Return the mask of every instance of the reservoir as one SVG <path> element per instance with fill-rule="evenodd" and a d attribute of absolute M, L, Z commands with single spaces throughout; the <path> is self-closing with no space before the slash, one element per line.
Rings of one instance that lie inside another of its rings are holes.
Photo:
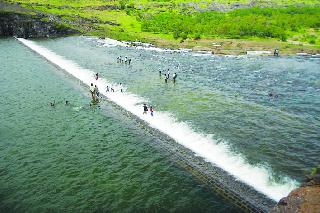
<path fill-rule="evenodd" d="M 145 129 L 155 129 L 206 162 L 222 169 L 232 176 L 275 202 L 299 185 L 307 171 L 318 164 L 320 149 L 320 60 L 316 58 L 290 57 L 219 56 L 185 50 L 177 51 L 160 49 L 148 46 L 130 47 L 123 43 L 87 37 L 62 38 L 21 42 L 13 38 L 0 40 L 1 105 L 0 146 L 0 184 L 1 210 L 8 212 L 41 211 L 65 211 L 158 212 L 195 212 L 236 212 L 241 211 L 229 201 L 220 196 L 170 158 L 171 153 L 159 150 L 153 143 L 159 138 L 148 134 Z M 96 106 L 90 106 L 90 94 L 86 85 L 91 82 L 97 84 L 101 93 L 109 98 Z M 170 78 L 166 84 L 163 75 L 169 70 L 171 76 L 176 72 L 178 76 L 175 85 Z M 149 114 L 143 116 L 143 102 L 155 109 L 153 117 Z M 132 59 L 131 64 L 117 63 L 118 55 Z M 137 124 L 134 117 L 127 116 L 127 111 L 147 123 L 142 127 Z M 106 92 L 106 86 L 114 87 L 115 93 Z M 98 72 L 101 78 L 96 82 L 92 74 Z M 49 105 L 54 99 L 56 103 L 55 108 Z M 71 105 L 65 105 L 66 99 Z"/>

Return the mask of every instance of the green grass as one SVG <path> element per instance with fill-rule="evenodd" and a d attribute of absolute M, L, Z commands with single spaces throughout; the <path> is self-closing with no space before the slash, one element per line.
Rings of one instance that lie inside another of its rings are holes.
<path fill-rule="evenodd" d="M 77 29 L 86 34 L 125 40 L 136 40 L 163 43 L 177 44 L 187 39 L 242 39 L 253 40 L 257 38 L 262 39 L 272 39 L 288 41 L 288 46 L 297 43 L 316 47 L 320 46 L 319 32 L 320 24 L 320 0 L 260 0 L 256 6 L 263 6 L 263 8 L 255 8 L 239 9 L 226 12 L 208 11 L 212 2 L 211 0 L 124 0 L 117 1 L 107 0 L 6 0 L 9 2 L 14 3 L 18 2 L 24 7 L 28 8 L 48 14 L 59 15 L 63 23 Z M 214 2 L 224 5 L 227 8 L 234 4 L 248 4 L 251 0 L 215 0 Z M 282 7 L 296 5 L 295 7 Z M 268 6 L 273 8 L 264 8 Z"/>

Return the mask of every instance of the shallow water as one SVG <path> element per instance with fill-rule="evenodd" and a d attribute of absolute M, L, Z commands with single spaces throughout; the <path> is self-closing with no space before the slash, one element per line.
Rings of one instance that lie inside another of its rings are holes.
<path fill-rule="evenodd" d="M 177 53 L 150 51 L 139 49 L 123 47 L 104 47 L 95 40 L 91 40 L 81 37 L 39 41 L 38 43 L 69 59 L 73 60 L 81 66 L 98 72 L 104 77 L 113 82 L 121 82 L 128 87 L 129 91 L 148 99 L 150 104 L 155 106 L 157 111 L 170 111 L 179 120 L 188 122 L 193 128 L 207 134 L 214 134 L 214 138 L 228 143 L 234 151 L 243 154 L 250 163 L 270 166 L 275 175 L 285 175 L 297 180 L 302 181 L 304 171 L 317 164 L 320 147 L 320 72 L 319 68 L 320 60 L 312 58 L 284 57 L 277 58 L 271 57 L 231 57 L 200 55 L 189 53 Z M 168 70 L 178 73 L 178 81 L 175 85 L 170 82 L 166 85 L 163 78 L 159 78 L 158 70 Z M 133 59 L 132 66 L 126 66 L 115 62 L 118 55 L 127 56 Z M 269 93 L 275 94 L 270 98 Z"/>
<path fill-rule="evenodd" d="M 105 103 L 101 103 L 101 107 L 89 107 L 89 99 L 86 89 L 78 84 L 76 80 L 66 75 L 36 54 L 12 39 L 0 39 L 0 50 L 1 69 L 0 87 L 2 91 L 0 113 L 1 117 L 0 134 L 0 212 L 65 212 L 111 211 L 116 212 L 152 212 L 156 211 L 167 212 L 181 211 L 186 212 L 198 211 L 207 212 L 237 212 L 238 210 L 220 198 L 201 184 L 191 175 L 168 160 L 167 153 L 161 153 L 149 144 L 152 138 L 146 138 L 145 133 L 130 120 L 115 108 Z M 56 100 L 56 107 L 50 107 L 49 103 Z M 70 100 L 70 106 L 64 106 L 64 100 Z"/>
<path fill-rule="evenodd" d="M 181 53 L 163 52 L 117 46 L 113 47 L 103 46 L 104 41 L 82 37 L 72 37 L 63 39 L 43 40 L 37 40 L 36 43 L 47 48 L 87 69 L 100 73 L 102 77 L 112 82 L 121 82 L 125 85 L 128 92 L 139 95 L 156 108 L 154 124 L 163 118 L 159 112 L 170 112 L 177 122 L 183 122 L 188 126 L 187 131 L 189 135 L 178 135 L 176 139 L 192 137 L 200 140 L 205 152 L 209 142 L 215 144 L 217 148 L 226 147 L 232 153 L 226 156 L 215 153 L 202 153 L 205 158 L 223 158 L 218 160 L 228 162 L 229 158 L 234 156 L 236 161 L 240 161 L 239 166 L 234 174 L 240 174 L 245 171 L 254 176 L 246 176 L 248 183 L 260 187 L 260 191 L 276 198 L 283 194 L 275 191 L 281 184 L 285 188 L 284 192 L 290 191 L 294 185 L 301 181 L 305 172 L 318 163 L 320 129 L 319 108 L 320 75 L 318 59 L 290 57 L 228 57 L 189 53 Z M 10 46 L 6 49 L 21 48 L 22 55 L 26 54 L 33 59 L 25 59 L 33 63 L 28 69 L 36 69 L 39 73 L 31 78 L 36 79 L 40 72 L 48 76 L 39 82 L 49 82 L 43 86 L 37 85 L 35 89 L 50 90 L 40 94 L 43 96 L 52 93 L 42 105 L 53 99 L 63 100 L 68 93 L 68 98 L 74 102 L 77 96 L 81 96 L 81 104 L 76 104 L 74 110 L 78 113 L 83 111 L 88 117 L 96 115 L 88 105 L 87 91 L 82 87 L 75 85 L 76 80 L 62 80 L 67 76 L 61 76 L 60 71 L 47 64 L 43 59 L 12 41 L 4 40 Z M 109 109 L 102 117 L 110 117 L 129 128 L 133 138 L 127 138 L 129 144 L 136 140 L 145 141 L 145 147 L 149 139 L 143 137 L 143 133 L 128 120 L 119 116 L 113 109 Z M 217 208 L 226 211 L 218 198 L 213 199 L 217 205 L 213 205 L 207 199 L 213 195 L 209 193 L 198 198 L 208 204 L 194 209 L 210 210 Z M 170 81 L 165 85 L 163 77 L 159 76 L 158 70 L 165 71 L 178 72 L 178 80 L 175 85 Z M 116 57 L 120 55 L 127 56 L 133 59 L 132 66 L 116 63 Z M 50 88 L 51 77 L 52 73 L 59 76 L 61 83 L 54 88 Z M 11 65 L 7 70 L 15 69 L 20 73 L 26 62 L 20 63 L 15 59 L 15 65 Z M 105 129 L 111 125 L 88 128 L 85 134 L 84 141 L 94 136 L 87 137 L 87 132 L 92 130 L 96 136 L 99 128 Z M 213 139 L 206 141 L 198 137 L 193 137 L 193 132 L 197 132 Z M 73 94 L 69 95 L 70 89 L 60 90 L 73 84 Z M 124 126 L 118 127 L 111 121 L 114 131 L 119 131 Z M 177 209 L 187 205 L 191 201 L 187 199 Z M 79 127 L 78 131 L 83 132 L 87 123 Z M 35 67 L 33 62 L 36 58 L 41 65 Z M 81 117 L 76 122 L 81 124 L 85 118 Z M 68 127 L 65 121 L 59 121 L 61 125 Z M 66 141 L 61 133 L 59 141 Z M 165 153 L 157 153 L 165 160 Z M 51 73 L 49 68 L 42 69 L 42 65 L 51 67 Z M 19 74 L 15 74 L 8 79 L 19 77 Z M 98 135 L 95 140 L 101 140 L 101 135 Z M 182 125 L 176 125 L 178 132 Z M 162 166 L 172 165 L 166 162 Z M 183 173 L 182 178 L 188 174 L 178 170 Z M 263 191 L 272 188 L 271 192 Z M 130 147 L 126 144 L 122 149 Z M 172 208 L 168 204 L 165 209 Z M 60 128 L 55 134 L 60 134 Z M 123 139 L 115 138 L 118 142 Z M 119 209 L 124 208 L 121 203 Z M 262 174 L 267 171 L 267 176 Z M 150 207 L 141 207 L 145 209 Z"/>

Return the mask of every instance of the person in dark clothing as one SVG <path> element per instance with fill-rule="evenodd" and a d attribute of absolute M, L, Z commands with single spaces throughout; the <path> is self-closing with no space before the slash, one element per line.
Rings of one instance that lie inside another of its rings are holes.
<path fill-rule="evenodd" d="M 168 76 L 170 75 L 165 75 L 165 83 L 167 83 L 169 78 Z"/>
<path fill-rule="evenodd" d="M 147 114 L 148 108 L 146 104 L 144 104 L 143 107 L 143 114 Z"/>
<path fill-rule="evenodd" d="M 95 79 L 98 80 L 99 76 L 99 74 L 97 72 L 95 75 Z"/>

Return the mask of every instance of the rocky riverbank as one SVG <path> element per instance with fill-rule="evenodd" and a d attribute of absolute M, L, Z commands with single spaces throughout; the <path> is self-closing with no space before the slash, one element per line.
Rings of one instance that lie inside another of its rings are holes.
<path fill-rule="evenodd" d="M 8 12 L 0 12 L 0 36 L 13 36 L 27 38 L 55 37 L 60 36 L 75 34 L 77 33 L 77 31 L 59 24 L 52 22 L 48 21 L 48 22 L 44 21 L 45 17 L 37 15 L 28 15 L 16 13 Z"/>
<path fill-rule="evenodd" d="M 56 17 L 39 13 L 29 10 L 19 7 L 21 6 L 0 2 L 0 36 L 6 37 L 9 36 L 13 36 L 27 38 L 32 38 L 53 37 L 69 35 L 80 33 L 78 31 L 64 25 L 56 21 Z"/>
<path fill-rule="evenodd" d="M 311 176 L 307 178 L 307 182 L 300 187 L 294 190 L 286 197 L 282 198 L 274 208 L 269 213 L 289 213 L 293 212 L 306 213 L 320 213 L 320 166 L 315 173 Z"/>
<path fill-rule="evenodd" d="M 160 34 L 141 31 L 140 23 L 135 16 L 121 8 L 117 3 L 96 5 L 88 3 L 82 5 L 61 3 L 55 4 L 37 2 L 11 1 L 5 1 L 0 0 L 0 36 L 37 37 L 53 37 L 73 34 L 77 34 L 101 37 L 106 37 L 122 41 L 138 41 L 152 44 L 157 47 L 174 49 L 179 48 L 186 48 L 195 51 L 206 51 L 221 55 L 243 55 L 249 52 L 261 51 L 273 53 L 274 49 L 280 49 L 280 55 L 293 55 L 300 54 L 313 55 L 320 54 L 320 48 L 316 45 L 311 45 L 305 42 L 298 42 L 289 37 L 287 41 L 282 41 L 275 38 L 257 38 L 231 39 L 215 37 L 209 38 L 202 37 L 196 38 L 173 39 L 169 34 Z M 249 7 L 253 5 L 230 5 L 233 7 Z M 134 10 L 138 12 L 139 8 Z"/>

